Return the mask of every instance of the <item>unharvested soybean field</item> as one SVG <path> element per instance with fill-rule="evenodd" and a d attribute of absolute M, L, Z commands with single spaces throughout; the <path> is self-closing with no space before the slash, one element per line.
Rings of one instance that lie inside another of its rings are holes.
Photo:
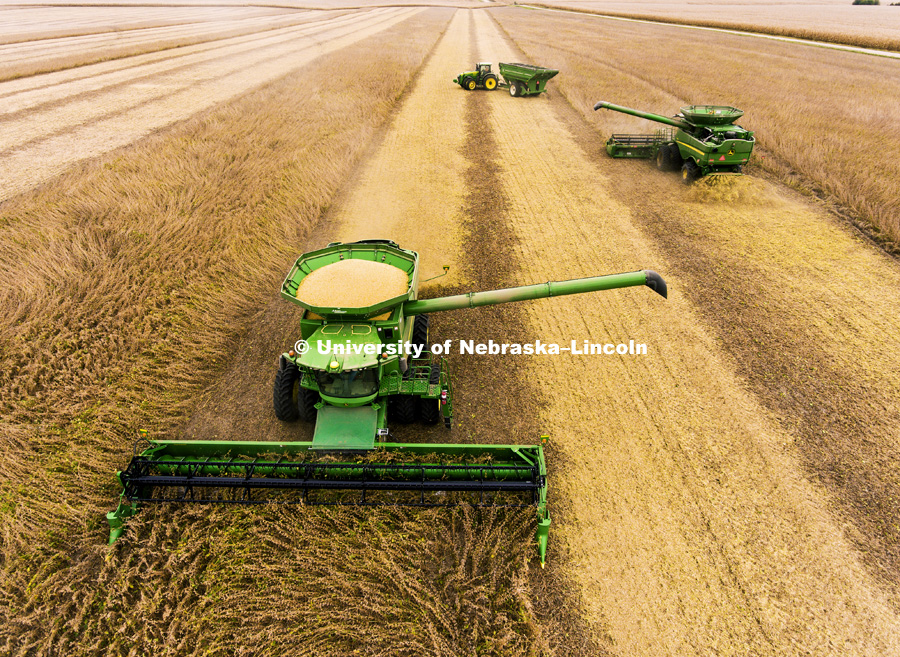
<path fill-rule="evenodd" d="M 16 31 L 34 69 L 0 84 L 8 146 L 0 154 L 4 181 L 0 220 L 0 441 L 0 653 L 14 655 L 888 655 L 900 651 L 900 540 L 896 519 L 900 368 L 895 163 L 865 157 L 892 119 L 896 62 L 727 35 L 684 35 L 677 27 L 600 25 L 593 19 L 508 7 L 367 7 L 360 9 L 181 9 L 166 20 L 145 7 L 130 20 L 133 53 L 91 22 L 60 27 L 46 39 L 97 38 L 101 55 L 94 62 L 68 41 L 43 57 L 26 19 Z M 128 462 L 139 428 L 153 436 L 225 440 L 309 440 L 311 427 L 277 422 L 270 407 L 276 356 L 296 340 L 296 311 L 277 296 L 280 280 L 298 254 L 332 242 L 383 237 L 420 252 L 423 279 L 451 271 L 422 289 L 425 297 L 648 268 L 661 272 L 670 286 L 667 301 L 642 288 L 434 314 L 431 340 L 645 342 L 647 356 L 452 355 L 456 414 L 452 431 L 411 426 L 395 431 L 402 441 L 528 443 L 549 432 L 550 501 L 554 520 L 547 569 L 538 568 L 530 509 L 143 508 L 111 548 L 104 516 L 119 496 L 114 473 Z M 688 186 L 640 161 L 611 160 L 603 149 L 609 132 L 648 130 L 639 119 L 591 111 L 598 99 L 669 115 L 687 103 L 736 104 L 760 142 L 747 176 L 728 184 Z M 524 61 L 560 69 L 545 95 L 514 99 L 504 92 L 466 92 L 449 81 L 477 61 Z M 701 39 L 710 41 L 687 65 L 668 56 Z M 841 94 L 862 90 L 849 112 Z"/>

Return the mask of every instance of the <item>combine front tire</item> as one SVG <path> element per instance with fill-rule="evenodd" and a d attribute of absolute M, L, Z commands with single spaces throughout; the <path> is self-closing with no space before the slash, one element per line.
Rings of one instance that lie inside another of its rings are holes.
<path fill-rule="evenodd" d="M 682 180 L 684 184 L 689 185 L 693 183 L 696 179 L 700 177 L 701 172 L 696 163 L 692 160 L 688 159 L 682 164 Z"/>
<path fill-rule="evenodd" d="M 294 390 L 299 377 L 299 371 L 296 365 L 281 357 L 280 366 L 275 378 L 273 389 L 273 404 L 276 417 L 281 421 L 292 422 L 298 419 L 298 407 L 294 400 Z"/>
<path fill-rule="evenodd" d="M 416 315 L 414 321 L 411 342 L 412 345 L 419 345 L 424 351 L 428 346 L 428 333 L 429 319 L 427 315 Z"/>
<path fill-rule="evenodd" d="M 298 416 L 301 421 L 306 422 L 315 423 L 317 416 L 317 410 L 315 406 L 320 400 L 318 392 L 300 386 L 298 390 L 297 405 Z"/>
<path fill-rule="evenodd" d="M 497 86 L 498 82 L 496 76 L 492 75 L 487 75 L 483 81 L 484 88 L 487 90 L 494 90 Z"/>
<path fill-rule="evenodd" d="M 658 170 L 663 171 L 669 171 L 672 169 L 670 152 L 668 144 L 662 144 L 659 148 L 656 155 L 656 165 Z"/>

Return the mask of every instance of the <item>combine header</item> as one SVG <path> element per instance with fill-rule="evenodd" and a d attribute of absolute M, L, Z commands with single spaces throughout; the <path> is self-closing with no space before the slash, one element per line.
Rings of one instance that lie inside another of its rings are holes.
<path fill-rule="evenodd" d="M 670 126 L 673 129 L 662 129 L 651 135 L 613 134 L 607 142 L 607 151 L 612 157 L 629 158 L 655 158 L 657 167 L 661 170 L 681 170 L 683 181 L 688 185 L 701 176 L 718 175 L 739 175 L 743 166 L 748 161 L 755 142 L 754 134 L 733 123 L 744 115 L 742 110 L 729 106 L 695 105 L 682 107 L 680 114 L 670 118 L 636 110 L 606 102 L 600 101 L 594 105 L 594 111 L 604 108 L 643 118 Z"/>
<path fill-rule="evenodd" d="M 281 286 L 282 297 L 304 308 L 299 320 L 300 341 L 280 357 L 273 390 L 274 411 L 279 420 L 316 422 L 312 442 L 150 440 L 119 475 L 123 490 L 118 508 L 107 515 L 111 527 L 110 544 L 123 533 L 125 521 L 145 502 L 222 502 L 242 504 L 280 503 L 443 506 L 468 502 L 476 505 L 536 507 L 538 553 L 544 565 L 550 522 L 548 510 L 544 437 L 536 444 L 475 445 L 389 442 L 389 423 L 452 424 L 452 385 L 444 360 L 428 351 L 428 313 L 633 286 L 645 285 L 666 297 L 665 281 L 653 271 L 641 271 L 424 300 L 418 300 L 418 255 L 388 240 L 371 240 L 346 244 L 336 243 L 299 257 Z"/>

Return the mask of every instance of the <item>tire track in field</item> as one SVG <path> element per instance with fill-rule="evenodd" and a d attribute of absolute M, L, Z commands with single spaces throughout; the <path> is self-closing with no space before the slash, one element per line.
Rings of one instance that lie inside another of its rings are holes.
<path fill-rule="evenodd" d="M 536 302 L 526 307 L 534 329 L 545 341 L 644 342 L 649 356 L 631 359 L 582 356 L 547 357 L 533 361 L 534 378 L 541 382 L 549 408 L 544 420 L 556 444 L 552 498 L 561 501 L 551 547 L 563 552 L 582 593 L 588 616 L 611 635 L 615 651 L 623 655 L 714 654 L 718 655 L 884 654 L 897 650 L 900 628 L 888 601 L 829 512 L 828 500 L 806 480 L 790 448 L 791 438 L 750 395 L 682 290 L 689 282 L 671 274 L 663 256 L 638 228 L 630 210 L 613 196 L 614 182 L 601 176 L 560 117 L 573 112 L 551 88 L 552 97 L 513 99 L 491 94 L 506 193 L 511 198 L 523 283 L 656 267 L 670 282 L 670 299 L 664 303 L 642 288 Z M 519 60 L 488 16 L 478 15 L 479 31 L 493 47 L 494 59 Z"/>
<path fill-rule="evenodd" d="M 336 50 L 403 21 L 422 10 L 418 8 L 370 11 L 325 22 L 317 29 L 300 26 L 275 35 L 268 33 L 261 43 L 251 48 L 239 38 L 231 49 L 221 47 L 211 61 L 205 53 L 198 53 L 195 60 L 175 58 L 176 70 L 161 73 L 156 77 L 123 85 L 120 80 L 106 92 L 98 91 L 83 105 L 64 105 L 48 108 L 49 116 L 39 112 L 29 116 L 26 129 L 19 120 L 15 131 L 8 121 L 0 121 L 5 134 L 20 134 L 26 142 L 7 141 L 0 158 L 0 200 L 35 186 L 82 160 L 127 144 L 155 130 L 208 108 L 298 69 L 316 57 Z M 63 98 L 68 91 L 64 85 L 57 90 Z M 134 68 L 129 75 L 140 77 Z M 192 66 L 184 66 L 189 61 L 196 61 Z M 119 66 L 129 66 L 126 59 Z"/>

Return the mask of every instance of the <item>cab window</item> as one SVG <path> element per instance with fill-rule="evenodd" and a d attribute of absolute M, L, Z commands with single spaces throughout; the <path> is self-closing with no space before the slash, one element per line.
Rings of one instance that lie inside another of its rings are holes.
<path fill-rule="evenodd" d="M 378 389 L 377 371 L 371 368 L 367 369 L 345 372 L 334 374 L 320 371 L 316 373 L 316 378 L 321 394 L 332 397 L 352 398 L 368 396 L 376 393 Z"/>

